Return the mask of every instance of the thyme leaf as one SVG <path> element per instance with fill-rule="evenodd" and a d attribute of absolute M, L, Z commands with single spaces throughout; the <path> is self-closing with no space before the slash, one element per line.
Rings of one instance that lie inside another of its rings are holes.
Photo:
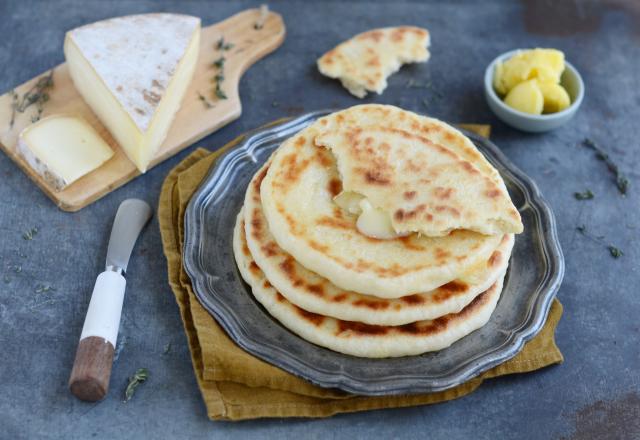
<path fill-rule="evenodd" d="M 22 236 L 24 240 L 30 241 L 31 240 L 36 236 L 38 232 L 38 228 L 37 227 L 33 227 L 28 230 L 24 232 Z"/>
<path fill-rule="evenodd" d="M 136 391 L 139 385 L 144 382 L 148 379 L 149 375 L 148 369 L 144 368 L 139 368 L 129 379 L 128 384 L 126 388 L 123 402 L 128 402 L 132 398 Z"/>
<path fill-rule="evenodd" d="M 589 189 L 586 190 L 582 192 L 576 192 L 574 193 L 574 197 L 578 200 L 585 200 L 594 199 L 594 194 Z"/>
<path fill-rule="evenodd" d="M 55 291 L 56 289 L 55 287 L 48 284 L 39 284 L 36 286 L 35 293 L 46 293 L 51 291 Z"/>
<path fill-rule="evenodd" d="M 218 69 L 223 69 L 226 60 L 225 57 L 222 56 L 216 60 L 212 63 L 212 66 Z"/>
<path fill-rule="evenodd" d="M 214 107 L 213 103 L 203 95 L 202 94 L 198 92 L 198 99 L 202 102 L 206 109 L 209 109 Z"/>
<path fill-rule="evenodd" d="M 609 171 L 613 174 L 617 188 L 622 195 L 626 195 L 629 188 L 629 180 L 620 170 L 618 166 L 600 146 L 594 141 L 588 138 L 583 140 L 583 145 L 595 151 L 596 158 L 597 158 L 605 163 Z"/>
<path fill-rule="evenodd" d="M 618 248 L 612 245 L 609 245 L 608 248 L 612 257 L 617 259 L 618 258 L 625 254 Z"/>
<path fill-rule="evenodd" d="M 233 48 L 234 44 L 229 42 L 225 42 L 224 37 L 222 37 L 217 41 L 216 45 L 216 49 L 220 51 L 227 51 Z"/>
<path fill-rule="evenodd" d="M 229 98 L 227 96 L 221 88 L 220 85 L 220 83 L 217 83 L 215 90 L 215 95 L 218 99 L 225 100 Z"/>

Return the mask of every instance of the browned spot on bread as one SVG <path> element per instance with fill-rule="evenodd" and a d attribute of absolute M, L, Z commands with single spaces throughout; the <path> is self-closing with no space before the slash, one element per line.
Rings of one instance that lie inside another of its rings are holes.
<path fill-rule="evenodd" d="M 266 290 L 267 289 L 271 287 L 273 286 L 268 282 L 270 281 L 266 280 L 265 280 L 263 284 L 263 286 Z"/>
<path fill-rule="evenodd" d="M 420 245 L 415 242 L 411 235 L 400 237 L 399 236 L 399 241 L 402 243 L 405 248 L 409 250 L 420 251 L 424 251 L 425 249 L 424 247 Z"/>
<path fill-rule="evenodd" d="M 425 215 L 425 219 L 430 222 L 433 221 L 434 218 L 432 214 L 428 213 Z"/>
<path fill-rule="evenodd" d="M 326 245 L 323 245 L 314 240 L 309 240 L 308 243 L 311 248 L 318 251 L 327 253 L 329 249 Z"/>
<path fill-rule="evenodd" d="M 333 165 L 334 164 L 334 160 L 329 151 L 323 148 L 321 149 L 317 149 L 316 153 L 315 158 L 323 167 L 327 168 Z"/>
<path fill-rule="evenodd" d="M 390 37 L 392 41 L 397 42 L 398 42 L 402 41 L 406 32 L 406 28 L 398 28 L 392 32 Z"/>
<path fill-rule="evenodd" d="M 347 297 L 347 295 L 346 293 L 342 293 L 335 296 L 331 299 L 333 301 L 339 303 L 343 302 Z"/>
<path fill-rule="evenodd" d="M 247 241 L 243 241 L 242 246 L 242 251 L 245 256 L 251 256 L 251 254 L 246 242 Z"/>
<path fill-rule="evenodd" d="M 358 322 L 338 320 L 338 334 L 343 333 L 348 331 L 359 334 L 372 335 L 382 335 L 387 334 L 390 330 L 390 326 L 383 326 L 371 325 Z"/>
<path fill-rule="evenodd" d="M 267 243 L 261 247 L 262 252 L 268 257 L 272 257 L 278 254 L 278 247 L 276 243 L 272 242 Z"/>
<path fill-rule="evenodd" d="M 436 248 L 434 254 L 436 258 L 436 259 L 440 260 L 445 259 L 450 256 L 451 256 L 451 253 L 448 251 L 441 248 Z"/>
<path fill-rule="evenodd" d="M 255 262 L 256 261 L 251 261 L 249 265 L 249 270 L 252 272 L 256 273 L 260 272 L 260 270 L 258 266 Z"/>
<path fill-rule="evenodd" d="M 377 67 L 381 65 L 381 63 L 379 57 L 376 56 L 371 58 L 367 61 L 366 65 L 372 67 Z"/>
<path fill-rule="evenodd" d="M 320 326 L 323 322 L 325 318 L 324 316 L 304 310 L 294 305 L 296 312 L 302 317 L 316 326 Z"/>
<path fill-rule="evenodd" d="M 293 279 L 295 275 L 295 261 L 292 257 L 288 257 L 280 263 L 279 266 L 284 273 L 286 274 L 289 279 Z"/>
<path fill-rule="evenodd" d="M 251 223 L 252 228 L 251 229 L 251 235 L 257 240 L 259 240 L 262 236 L 262 228 L 263 224 L 259 216 L 259 210 L 256 208 L 254 211 L 254 215 L 252 216 Z"/>
<path fill-rule="evenodd" d="M 495 267 L 499 265 L 501 263 L 502 259 L 502 253 L 497 250 L 493 252 L 488 261 L 488 266 L 491 267 Z"/>
<path fill-rule="evenodd" d="M 278 302 L 285 302 L 286 300 L 283 295 L 282 295 L 278 292 L 276 292 L 276 298 Z"/>
<path fill-rule="evenodd" d="M 443 200 L 445 199 L 449 199 L 455 190 L 453 189 L 455 188 L 436 187 L 435 189 L 434 187 L 434 195 L 438 198 Z"/>
<path fill-rule="evenodd" d="M 266 166 L 265 168 L 261 169 L 258 175 L 254 178 L 253 183 L 254 192 L 255 194 L 254 199 L 258 198 L 259 199 L 260 188 L 263 181 L 266 176 L 268 169 Z"/>
<path fill-rule="evenodd" d="M 461 161 L 461 164 L 465 171 L 466 171 L 471 174 L 479 174 L 479 172 L 470 162 L 466 161 Z"/>
<path fill-rule="evenodd" d="M 407 210 L 399 209 L 394 213 L 394 218 L 399 222 L 400 222 L 406 219 L 412 219 L 422 212 L 426 209 L 426 204 L 419 204 L 415 208 L 411 210 Z"/>
<path fill-rule="evenodd" d="M 415 162 L 411 159 L 410 159 L 408 160 L 407 160 L 404 167 L 406 171 L 411 172 L 419 172 L 421 169 L 421 165 Z"/>
<path fill-rule="evenodd" d="M 443 212 L 447 212 L 454 216 L 455 217 L 460 217 L 461 214 L 459 210 L 453 207 L 448 206 L 444 205 L 437 205 L 435 208 L 436 211 L 441 213 Z"/>
<path fill-rule="evenodd" d="M 352 304 L 357 307 L 365 307 L 374 310 L 383 310 L 389 308 L 389 301 L 373 299 L 362 298 L 353 302 Z"/>
<path fill-rule="evenodd" d="M 341 191 L 342 193 L 342 182 L 338 179 L 334 178 L 329 181 L 328 186 L 329 193 L 330 193 L 332 197 L 333 197 L 337 196 Z"/>
<path fill-rule="evenodd" d="M 323 216 L 316 221 L 316 225 L 322 226 L 329 227 L 337 229 L 350 230 L 354 229 L 354 223 L 346 220 L 338 219 L 333 217 L 327 216 Z"/>
<path fill-rule="evenodd" d="M 311 293 L 315 295 L 320 297 L 324 296 L 324 286 L 321 284 L 306 284 L 306 289 Z"/>
<path fill-rule="evenodd" d="M 453 280 L 439 287 L 438 290 L 455 293 L 460 293 L 465 291 L 468 289 L 468 285 L 465 283 L 460 281 L 454 280 Z"/>
<path fill-rule="evenodd" d="M 311 160 L 306 159 L 299 161 L 297 155 L 298 154 L 287 154 L 282 160 L 282 167 L 284 170 L 284 181 L 285 185 L 291 185 L 299 180 L 300 176 L 309 165 Z"/>
<path fill-rule="evenodd" d="M 501 195 L 501 191 L 499 189 L 495 188 L 496 189 L 492 189 L 485 192 L 485 195 L 490 198 L 496 198 L 500 196 Z"/>
<path fill-rule="evenodd" d="M 296 140 L 295 142 L 295 146 L 299 148 L 303 146 L 305 144 L 306 140 L 304 136 L 299 136 Z"/>
<path fill-rule="evenodd" d="M 365 178 L 367 182 L 376 185 L 387 185 L 391 183 L 391 179 L 387 176 L 380 170 L 372 169 L 365 171 Z"/>
<path fill-rule="evenodd" d="M 406 200 L 411 200 L 416 196 L 417 192 L 415 191 L 405 191 L 403 195 Z"/>
<path fill-rule="evenodd" d="M 377 43 L 384 37 L 384 33 L 378 30 L 373 30 L 361 34 L 356 38 L 364 40 L 370 39 Z"/>
<path fill-rule="evenodd" d="M 400 298 L 402 301 L 408 304 L 412 305 L 416 305 L 424 303 L 424 297 L 420 295 L 415 294 L 413 295 L 405 296 Z"/>

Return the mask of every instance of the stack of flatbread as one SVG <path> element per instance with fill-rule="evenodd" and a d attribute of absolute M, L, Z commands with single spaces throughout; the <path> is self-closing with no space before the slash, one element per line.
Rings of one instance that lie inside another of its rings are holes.
<path fill-rule="evenodd" d="M 284 142 L 254 176 L 247 189 L 244 205 L 238 216 L 234 236 L 234 253 L 241 275 L 250 286 L 255 297 L 273 317 L 297 335 L 313 343 L 342 353 L 364 357 L 399 357 L 443 349 L 487 323 L 500 297 L 515 235 L 524 228 L 499 173 L 461 132 L 442 122 L 387 105 L 359 105 L 322 118 Z"/>

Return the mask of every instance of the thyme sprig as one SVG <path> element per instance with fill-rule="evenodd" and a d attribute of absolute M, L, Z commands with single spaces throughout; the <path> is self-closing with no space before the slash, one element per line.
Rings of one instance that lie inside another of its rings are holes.
<path fill-rule="evenodd" d="M 593 199 L 594 195 L 592 191 L 588 189 L 582 192 L 576 192 L 574 193 L 574 197 L 578 200 L 586 200 Z"/>
<path fill-rule="evenodd" d="M 18 94 L 13 90 L 11 91 L 12 97 L 12 101 L 11 106 L 12 110 L 12 114 L 10 122 L 10 128 L 13 128 L 15 121 L 16 113 L 24 113 L 30 106 L 35 105 L 37 112 L 31 119 L 32 122 L 36 122 L 41 118 L 44 108 L 45 103 L 49 101 L 50 97 L 48 91 L 54 87 L 53 72 L 53 68 L 44 76 L 40 77 L 34 85 L 20 98 Z"/>
<path fill-rule="evenodd" d="M 620 170 L 618 166 L 609 156 L 597 143 L 587 137 L 583 142 L 583 145 L 595 151 L 597 158 L 605 163 L 609 171 L 613 174 L 617 188 L 622 195 L 626 195 L 629 187 L 629 180 Z"/>
<path fill-rule="evenodd" d="M 587 229 L 586 225 L 583 224 L 576 227 L 576 230 L 584 236 L 599 244 L 604 244 L 604 236 L 595 236 L 590 233 Z M 607 244 L 606 246 L 609 251 L 611 256 L 616 259 L 624 255 L 623 251 L 617 247 L 612 244 Z"/>
<path fill-rule="evenodd" d="M 126 403 L 133 397 L 138 386 L 147 380 L 149 376 L 149 371 L 145 368 L 139 368 L 134 374 L 134 375 L 129 378 L 128 384 L 125 390 L 125 396 L 123 401 Z"/>

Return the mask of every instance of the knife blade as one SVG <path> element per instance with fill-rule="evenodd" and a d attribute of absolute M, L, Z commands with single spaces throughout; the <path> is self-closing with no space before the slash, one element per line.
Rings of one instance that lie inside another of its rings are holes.
<path fill-rule="evenodd" d="M 126 285 L 125 275 L 130 257 L 137 238 L 152 215 L 152 210 L 146 202 L 136 199 L 128 199 L 120 204 L 114 220 L 108 246 L 105 271 L 97 276 L 81 334 L 69 382 L 70 391 L 81 400 L 92 401 L 100 400 L 107 394 L 108 390 Z"/>

